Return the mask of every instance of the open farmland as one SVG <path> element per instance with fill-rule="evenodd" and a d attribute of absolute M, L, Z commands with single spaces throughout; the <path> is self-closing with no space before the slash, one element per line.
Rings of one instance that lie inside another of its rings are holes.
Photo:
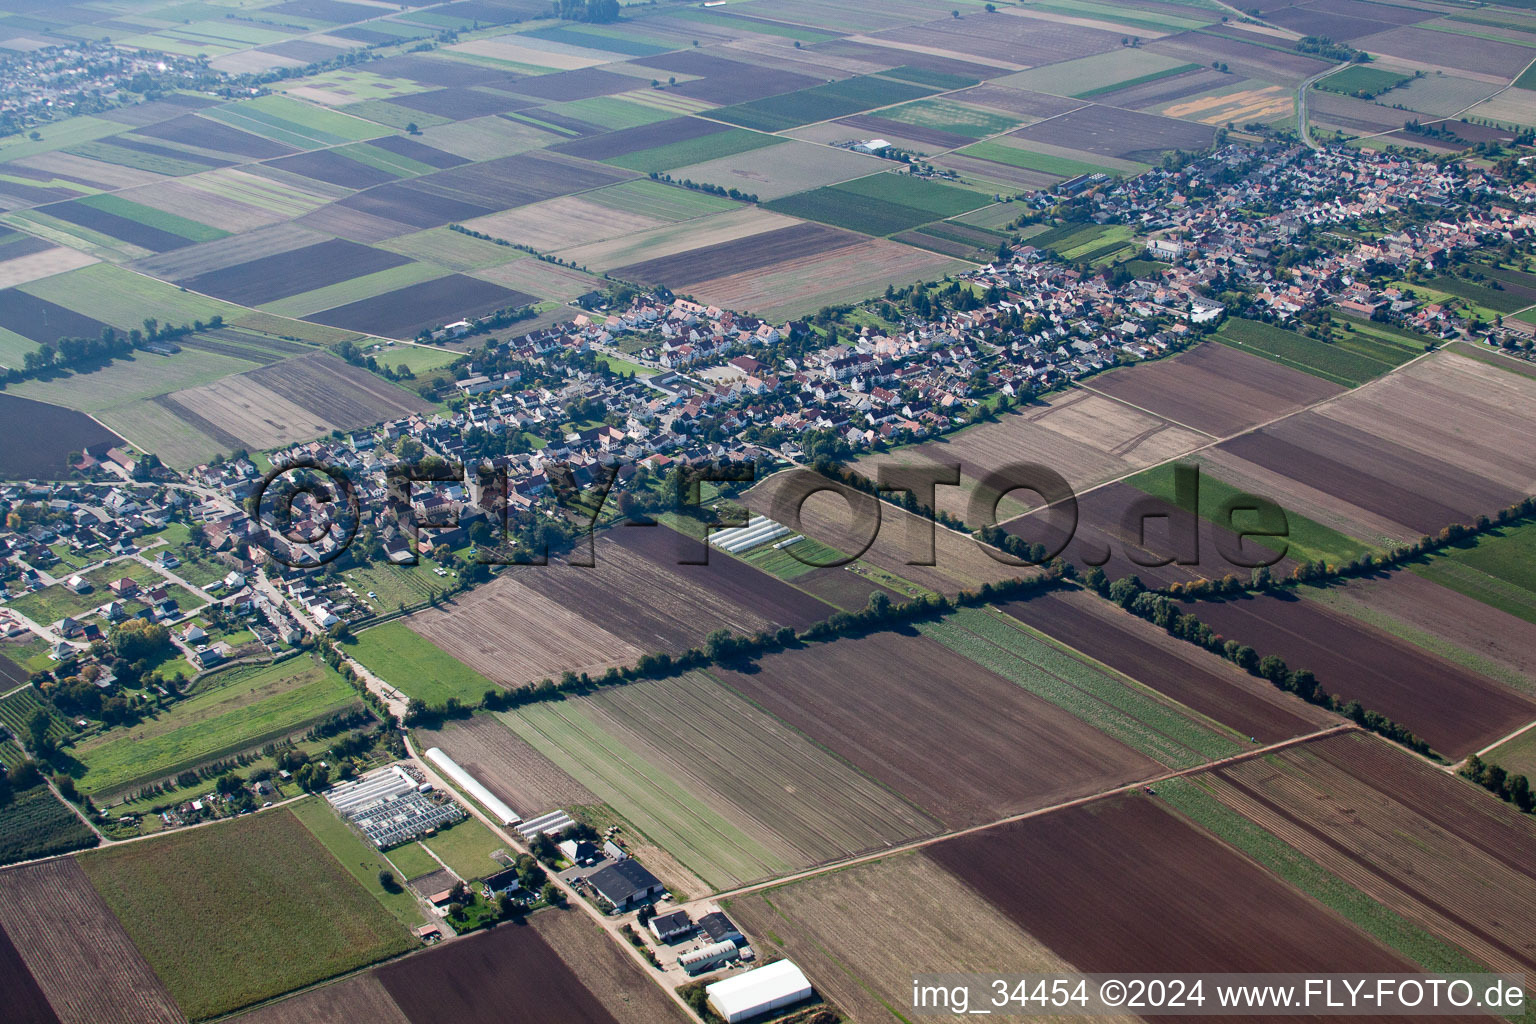
<path fill-rule="evenodd" d="M 987 821 L 1157 773 L 1158 764 L 1102 734 L 1069 714 L 925 637 L 884 633 L 765 656 L 751 671 L 717 669 L 712 672 L 726 685 L 952 827 Z M 866 671 L 868 665 L 883 666 L 876 674 Z"/>
<path fill-rule="evenodd" d="M 535 301 L 537 297 L 455 273 L 439 278 L 324 310 L 308 315 L 304 319 L 369 334 L 402 339 L 412 338 L 421 331 L 461 319 L 481 316 L 498 310 L 519 308 Z"/>
<path fill-rule="evenodd" d="M 122 439 L 104 426 L 81 413 L 10 394 L 0 394 L 0 432 L 10 440 L 0 450 L 0 476 L 11 479 L 64 479 L 68 474 L 67 455 L 104 442 L 121 443 Z"/>
<path fill-rule="evenodd" d="M 1536 526 L 1527 523 L 1512 527 L 1502 527 L 1478 537 L 1474 542 L 1457 544 L 1445 550 L 1428 565 L 1414 569 L 1428 578 L 1488 605 L 1536 624 L 1536 576 L 1532 572 L 1531 550 L 1536 544 Z"/>
<path fill-rule="evenodd" d="M 409 392 L 326 353 L 317 352 L 230 376 L 221 380 L 157 397 L 156 405 L 224 450 L 243 448 L 261 450 L 309 439 L 336 429 L 348 430 L 426 409 L 426 403 Z M 185 466 L 210 456 L 206 441 L 193 440 L 183 446 L 166 446 L 158 449 L 171 465 Z"/>
<path fill-rule="evenodd" d="M 1362 524 L 1350 532 L 1364 537 L 1380 532 L 1406 540 L 1437 532 L 1451 522 L 1470 523 L 1477 515 L 1490 514 L 1524 496 L 1536 474 L 1536 461 L 1519 441 L 1531 428 L 1533 381 L 1490 365 L 1444 352 L 1371 385 L 1252 434 L 1224 443 L 1211 457 L 1222 477 L 1326 523 L 1309 509 L 1316 504 L 1333 515 Z"/>
<path fill-rule="evenodd" d="M 875 235 L 887 235 L 946 217 L 957 215 L 988 204 L 988 196 L 907 176 L 879 174 L 787 197 L 769 204 L 769 209 Z"/>
<path fill-rule="evenodd" d="M 420 749 L 439 747 L 526 819 L 554 809 L 597 803 L 597 797 L 494 716 L 482 714 L 466 720 L 445 722 L 439 729 L 418 731 Z"/>
<path fill-rule="evenodd" d="M 1087 386 L 1093 390 L 1213 436 L 1228 436 L 1295 411 L 1339 392 L 1338 386 L 1221 345 L 1204 343 L 1174 357 L 1098 375 Z"/>
<path fill-rule="evenodd" d="M 680 562 L 705 557 L 700 543 L 662 526 L 608 530 L 595 541 L 594 566 L 510 567 L 487 585 L 455 598 L 452 604 L 414 614 L 407 624 L 500 685 L 516 687 L 569 671 L 599 675 L 609 667 L 630 664 L 644 653 L 677 652 L 700 643 L 717 627 L 749 633 L 786 624 L 801 628 L 832 613 L 831 607 L 718 551 L 711 552 L 709 565 L 685 565 Z"/>
<path fill-rule="evenodd" d="M 783 953 L 804 969 L 815 987 L 858 1021 L 895 1021 L 894 1008 L 910 1006 L 913 964 L 921 964 L 924 972 L 988 972 L 1005 963 L 1010 971 L 1050 973 L 1073 970 L 1070 964 L 1013 923 L 954 876 L 920 854 L 888 858 L 729 900 L 725 909 L 741 925 L 759 952 Z"/>
<path fill-rule="evenodd" d="M 1218 657 L 1200 649 L 1084 591 L 1061 590 L 1001 606 L 1004 611 L 1037 630 L 1207 716 L 1265 744 L 1313 731 L 1329 720 L 1327 714 L 1278 690 Z"/>
<path fill-rule="evenodd" d="M 1277 654 L 1293 669 L 1312 670 L 1323 688 L 1345 700 L 1355 700 L 1412 730 L 1440 754 L 1456 758 L 1481 748 L 1536 718 L 1536 701 L 1383 631 L 1309 601 L 1288 594 L 1199 603 L 1183 607 L 1224 636 L 1250 646 L 1262 655 Z"/>
<path fill-rule="evenodd" d="M 1138 793 L 999 826 L 931 846 L 924 854 L 960 878 L 1020 927 L 1079 970 L 1143 972 L 1204 971 L 1256 972 L 1336 970 L 1341 963 L 1361 972 L 1398 973 L 1414 966 L 1239 854 Z M 1238 906 L 1263 906 L 1263 914 L 1233 914 Z M 1018 864 L 1033 865 L 1028 875 L 1016 871 Z"/>
<path fill-rule="evenodd" d="M 1207 150 L 1214 140 L 1214 128 L 1185 121 L 1094 104 L 1015 131 L 1010 136 L 1029 142 L 1068 147 L 1113 158 L 1155 162 L 1168 150 Z"/>
<path fill-rule="evenodd" d="M 81 859 L 81 866 L 187 1016 L 195 1019 L 216 1015 L 402 952 L 413 944 L 407 930 L 359 886 L 291 813 L 280 810 L 95 853 Z M 240 928 L 229 928 L 228 909 L 232 904 L 256 911 L 242 916 Z"/>
<path fill-rule="evenodd" d="M 1329 607 L 1428 650 L 1463 667 L 1530 694 L 1536 686 L 1536 616 L 1521 617 L 1499 603 L 1481 599 L 1459 580 L 1479 578 L 1476 570 L 1460 573 L 1464 566 L 1453 561 L 1455 554 L 1476 549 L 1470 546 L 1430 559 L 1428 564 L 1381 577 L 1354 579 L 1341 586 L 1306 591 L 1307 597 L 1324 603 Z M 1499 562 L 1518 569 L 1531 564 L 1524 557 L 1509 561 L 1507 556 Z"/>
<path fill-rule="evenodd" d="M 1499 972 L 1529 972 L 1536 961 L 1529 939 L 1536 924 L 1536 889 L 1531 884 L 1536 823 L 1462 780 L 1438 771 L 1370 735 L 1348 734 L 1293 748 L 1274 758 L 1221 768 L 1210 774 L 1216 798 L 1317 861 L 1322 866 L 1421 927 L 1467 951 L 1475 961 Z"/>
<path fill-rule="evenodd" d="M 1346 387 L 1354 387 L 1376 378 L 1407 361 L 1416 353 L 1406 347 L 1362 336 L 1352 336 L 1343 341 L 1325 342 L 1265 323 L 1233 318 L 1223 323 L 1217 340 Z"/>
<path fill-rule="evenodd" d="M 181 283 L 187 288 L 246 305 L 259 305 L 406 264 L 407 257 L 333 238 L 304 248 L 284 252 L 225 267 L 186 279 Z"/>
<path fill-rule="evenodd" d="M 588 916 L 576 910 L 551 910 L 534 915 L 529 921 L 533 928 L 554 949 L 561 951 L 562 959 L 584 987 L 594 995 L 618 1024 L 682 1024 L 684 1017 L 674 1004 L 660 991 L 627 954 L 621 951 L 606 933 L 592 922 Z"/>
<path fill-rule="evenodd" d="M 308 990 L 292 997 L 267 1005 L 236 1018 L 240 1024 L 332 1024 L 336 1021 L 351 1018 L 364 1019 L 373 1024 L 412 1024 L 372 973 L 349 978 L 340 982 Z"/>
<path fill-rule="evenodd" d="M 865 456 L 854 463 L 859 472 L 875 480 L 880 464 L 961 465 L 961 486 L 938 488 L 938 508 L 977 526 L 992 522 L 992 508 L 984 507 L 973 523 L 970 504 L 978 499 L 980 482 L 990 473 L 1017 463 L 1036 463 L 1060 474 L 1076 493 L 1210 444 L 1210 437 L 1084 389 L 1072 389 L 1020 407 L 997 418 L 932 441 L 889 454 Z M 1040 495 L 1021 489 L 997 501 L 997 520 L 1006 519 L 1041 503 Z"/>
<path fill-rule="evenodd" d="M 569 769 L 607 804 L 711 884 L 721 888 L 844 857 L 938 831 L 938 822 L 806 740 L 802 735 L 700 673 L 606 689 L 574 701 L 527 706 L 503 718 L 532 745 Z"/>
<path fill-rule="evenodd" d="M 783 144 L 754 150 L 739 155 L 710 159 L 708 154 L 699 154 L 703 161 L 677 167 L 670 172 L 674 180 L 691 180 L 713 184 L 757 196 L 764 202 L 806 189 L 867 175 L 881 169 L 876 158 L 859 153 L 796 141 L 790 141 Z"/>
<path fill-rule="evenodd" d="M 863 240 L 851 233 L 809 224 L 801 224 L 647 261 L 613 268 L 609 273 L 623 280 L 663 285 L 678 288 L 730 274 L 742 274 L 772 266 L 791 259 L 820 255 L 857 244 Z"/>
<path fill-rule="evenodd" d="M 904 286 L 973 268 L 974 264 L 883 239 L 875 239 L 815 256 L 793 258 L 767 268 L 710 279 L 692 286 L 690 291 L 702 300 L 780 322 L 808 315 L 824 306 L 856 302 L 883 291 L 887 286 Z"/>
<path fill-rule="evenodd" d="M 602 998 L 582 983 L 581 979 L 534 927 L 500 927 L 379 968 L 375 974 L 412 1024 L 546 1024 L 555 1020 L 577 1024 L 619 1024 L 603 1003 L 614 995 L 606 992 Z"/>
<path fill-rule="evenodd" d="M 0 914 L 4 921 L 3 932 L 61 1024 L 181 1024 L 185 1019 L 177 1010 L 165 986 L 152 970 L 75 859 L 61 859 L 0 871 Z M 12 989 L 7 985 L 7 1001 L 12 998 Z"/>
<path fill-rule="evenodd" d="M 251 749 L 298 731 L 352 704 L 357 696 L 333 669 L 302 657 L 275 665 L 240 666 L 205 678 L 197 694 L 177 703 L 159 717 L 91 739 L 74 750 L 87 771 L 79 786 L 85 793 L 108 794 L 164 778 L 206 762 Z"/>
<path fill-rule="evenodd" d="M 986 553 L 972 538 L 942 528 L 935 531 L 936 558 L 933 565 L 908 564 L 921 561 L 927 550 L 913 540 L 927 535 L 930 522 L 884 502 L 873 504 L 873 498 L 829 481 L 826 488 L 803 500 L 798 527 L 794 521 L 794 500 L 801 492 L 795 476 L 782 474 L 759 483 L 744 495 L 743 502 L 756 514 L 766 515 L 803 532 L 807 537 L 837 552 L 862 551 L 861 560 L 914 585 L 952 596 L 962 590 L 978 588 L 983 582 L 1001 582 L 1031 571 L 1003 564 Z M 877 507 L 880 520 L 871 544 L 871 530 L 864 520 L 853 520 L 850 509 L 857 509 L 861 517 Z M 824 564 L 820 554 L 799 559 Z M 777 507 L 787 500 L 787 507 Z"/>

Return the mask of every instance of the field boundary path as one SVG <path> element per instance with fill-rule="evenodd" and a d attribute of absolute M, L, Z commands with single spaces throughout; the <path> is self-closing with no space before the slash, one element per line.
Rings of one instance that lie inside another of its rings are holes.
<path fill-rule="evenodd" d="M 681 908 L 692 911 L 719 901 L 763 891 L 863 864 L 910 852 L 997 827 L 1089 804 L 1150 787 L 1176 779 L 1206 772 L 1333 736 L 1363 730 L 1352 722 L 1344 722 L 1333 726 L 1188 768 L 1166 772 L 1107 790 L 1001 818 L 994 821 L 926 837 L 885 849 L 827 863 L 772 879 L 718 892 L 683 904 Z"/>

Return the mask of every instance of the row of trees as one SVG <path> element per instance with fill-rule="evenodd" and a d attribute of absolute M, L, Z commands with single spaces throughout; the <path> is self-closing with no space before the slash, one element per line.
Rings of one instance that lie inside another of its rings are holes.
<path fill-rule="evenodd" d="M 1526 813 L 1536 811 L 1536 799 L 1528 779 L 1524 774 L 1512 774 L 1496 763 L 1484 762 L 1478 755 L 1472 754 L 1460 770 L 1460 774 Z"/>
<path fill-rule="evenodd" d="M 865 608 L 856 612 L 838 611 L 798 632 L 789 626 L 742 635 L 722 629 L 710 633 L 702 647 L 690 648 L 678 654 L 664 652 L 646 653 L 626 668 L 611 667 L 599 677 L 567 671 L 558 681 L 549 679 L 509 690 L 489 689 L 475 706 L 450 697 L 443 705 L 430 706 L 416 698 L 409 702 L 405 725 L 429 727 L 445 720 L 468 717 L 476 710 L 496 711 L 627 684 L 634 681 L 665 678 L 710 666 L 731 664 L 812 643 L 892 629 L 908 624 L 939 619 L 957 609 L 1023 598 L 1056 587 L 1070 570 L 1057 562 L 1032 578 L 982 584 L 977 590 L 963 590 L 954 598 L 932 593 L 898 603 L 881 591 L 872 594 Z"/>

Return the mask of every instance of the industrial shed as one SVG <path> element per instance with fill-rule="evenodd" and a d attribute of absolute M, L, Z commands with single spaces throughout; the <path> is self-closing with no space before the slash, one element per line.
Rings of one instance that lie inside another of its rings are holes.
<path fill-rule="evenodd" d="M 808 999 L 815 995 L 813 988 L 801 970 L 789 960 L 782 960 L 709 985 L 705 989 L 709 1005 L 729 1024 L 736 1024 Z"/>

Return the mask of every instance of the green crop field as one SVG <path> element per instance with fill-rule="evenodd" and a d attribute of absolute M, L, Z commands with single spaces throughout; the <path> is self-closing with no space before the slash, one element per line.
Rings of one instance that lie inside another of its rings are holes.
<path fill-rule="evenodd" d="M 98 837 L 71 809 L 63 804 L 46 785 L 39 784 L 12 794 L 8 800 L 0 803 L 0 865 L 61 854 L 97 845 Z"/>
<path fill-rule="evenodd" d="M 988 610 L 966 609 L 937 622 L 917 626 L 923 634 L 1078 717 L 1100 731 L 1170 767 L 1188 768 L 1207 760 L 1229 756 L 1242 750 L 1234 735 L 1123 676 L 1043 637 L 1014 620 Z"/>
<path fill-rule="evenodd" d="M 299 317 L 381 295 L 394 290 L 444 277 L 448 274 L 444 268 L 422 262 L 412 262 L 263 304 L 259 308 L 276 315 Z"/>
<path fill-rule="evenodd" d="M 1436 937 L 1326 869 L 1272 833 L 1218 801 L 1196 778 L 1180 778 L 1157 785 L 1158 799 L 1170 805 L 1191 822 L 1252 858 L 1288 883 L 1344 917 L 1383 943 L 1432 972 L 1478 972 L 1486 969 L 1453 946 Z"/>
<path fill-rule="evenodd" d="M 584 194 L 583 199 L 618 210 L 640 212 L 666 221 L 677 222 L 738 209 L 738 204 L 728 199 L 648 179 L 638 179 L 616 184 Z"/>
<path fill-rule="evenodd" d="M 552 103 L 542 109 L 554 114 L 572 118 L 612 130 L 618 130 L 636 127 L 666 119 L 668 115 L 666 111 L 621 99 L 610 97 L 595 97 L 586 99 Z"/>
<path fill-rule="evenodd" d="M 1519 525 L 1502 527 L 1493 532 L 1481 535 L 1472 542 L 1459 544 L 1445 549 L 1427 564 L 1415 570 L 1445 586 L 1529 621 L 1536 622 L 1536 524 L 1524 523 Z"/>
<path fill-rule="evenodd" d="M 970 190 L 937 183 L 907 174 L 880 173 L 840 183 L 830 187 L 847 194 L 872 198 L 928 212 L 936 218 L 951 217 L 990 203 L 990 198 Z"/>
<path fill-rule="evenodd" d="M 390 866 L 375 848 L 350 827 L 324 799 L 318 796 L 305 799 L 291 806 L 292 813 L 329 852 L 344 869 L 403 925 L 413 928 L 423 923 L 424 919 L 419 903 L 409 891 L 390 893 L 383 888 L 378 879 L 380 870 L 389 870 Z"/>
<path fill-rule="evenodd" d="M 287 809 L 280 809 L 105 850 L 82 857 L 79 864 L 185 1014 L 195 1020 L 222 1014 L 406 951 L 416 944 L 409 931 L 353 880 L 316 837 Z"/>
<path fill-rule="evenodd" d="M 843 227 L 873 235 L 889 235 L 989 204 L 989 199 L 981 194 L 904 175 L 882 173 L 789 196 L 763 204 L 765 208 L 790 215 Z"/>
<path fill-rule="evenodd" d="M 740 129 L 733 129 L 728 131 L 656 147 L 606 159 L 604 163 L 641 172 L 660 172 L 742 153 L 778 144 L 785 141 L 759 132 Z"/>
<path fill-rule="evenodd" d="M 604 730 L 577 701 L 529 705 L 498 716 L 527 742 L 558 764 L 654 842 L 671 853 L 708 884 L 721 888 L 739 880 L 781 872 L 788 867 L 655 765 L 640 759 Z"/>
<path fill-rule="evenodd" d="M 710 115 L 716 119 L 763 131 L 778 131 L 844 116 L 875 108 L 890 106 L 929 95 L 941 90 L 872 75 L 867 75 L 767 98 L 715 109 Z"/>
<path fill-rule="evenodd" d="M 1484 760 L 1504 767 L 1510 775 L 1523 774 L 1530 778 L 1536 778 L 1536 729 L 1532 729 L 1499 746 L 1484 756 Z"/>
<path fill-rule="evenodd" d="M 480 879 L 499 870 L 503 866 L 490 855 L 506 848 L 506 844 L 492 833 L 484 824 L 474 817 L 469 817 L 423 840 L 423 844 L 456 874 L 466 880 Z"/>
<path fill-rule="evenodd" d="M 204 110 L 203 114 L 237 128 L 303 149 L 308 149 L 380 137 L 378 126 L 362 119 L 279 95 L 268 95 Z"/>
<path fill-rule="evenodd" d="M 959 155 L 968 156 L 1042 173 L 1070 177 L 1095 173 L 1118 174 L 1113 169 L 1099 165 L 1048 154 L 1040 153 L 999 142 L 986 141 L 974 144 L 958 151 Z"/>
<path fill-rule="evenodd" d="M 179 772 L 287 736 L 358 702 L 355 693 L 335 670 L 322 663 L 303 656 L 276 664 L 237 667 L 207 678 L 204 690 L 150 719 L 133 726 L 111 730 L 80 745 L 73 753 L 86 767 L 79 788 L 88 793 L 112 793 L 172 776 Z"/>
<path fill-rule="evenodd" d="M 78 310 L 121 329 L 141 328 L 144 318 L 154 318 L 163 324 L 180 324 L 222 316 L 229 322 L 243 312 L 242 307 L 194 293 L 108 263 L 99 263 L 23 285 L 21 290 L 72 309 L 84 306 Z"/>
<path fill-rule="evenodd" d="M 1355 65 L 1340 71 L 1317 82 L 1315 88 L 1323 91 L 1358 96 L 1369 99 L 1377 96 L 1413 79 L 1411 75 L 1370 67 Z"/>
<path fill-rule="evenodd" d="M 1289 531 L 1286 537 L 1250 537 L 1250 541 L 1272 551 L 1285 550 L 1291 558 L 1300 561 L 1322 561 L 1332 564 L 1343 564 L 1378 549 L 1289 510 L 1284 510 Z M 1223 521 L 1221 513 L 1224 503 L 1245 493 L 1202 468 L 1199 480 L 1199 515 L 1208 521 L 1239 530 L 1248 525 L 1250 514 L 1238 513 L 1231 524 Z M 1174 502 L 1174 464 L 1168 463 L 1148 470 L 1129 478 L 1126 482 L 1145 492 L 1170 502 Z"/>
<path fill-rule="evenodd" d="M 444 651 L 397 620 L 362 631 L 348 644 L 348 653 L 409 697 L 437 706 L 454 696 L 465 703 L 478 702 L 488 690 L 495 690 L 496 686 L 490 680 Z"/>
<path fill-rule="evenodd" d="M 90 207 L 172 233 L 195 242 L 206 242 L 229 236 L 229 232 L 109 194 L 102 194 L 83 198 L 79 202 Z"/>
<path fill-rule="evenodd" d="M 1360 345 L 1371 339 L 1357 339 L 1357 343 L 1349 346 L 1343 342 L 1323 342 L 1268 324 L 1232 317 L 1223 324 L 1216 337 L 1219 341 L 1348 387 L 1356 387 L 1411 359 L 1413 354 L 1404 347 L 1382 343 Z"/>

